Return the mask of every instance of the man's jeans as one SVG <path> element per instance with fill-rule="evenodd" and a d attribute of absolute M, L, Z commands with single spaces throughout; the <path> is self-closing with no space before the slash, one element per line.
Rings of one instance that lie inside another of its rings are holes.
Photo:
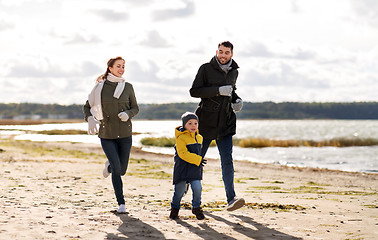
<path fill-rule="evenodd" d="M 185 191 L 186 185 L 186 181 L 182 181 L 176 184 L 175 185 L 175 189 L 171 204 L 171 208 L 180 209 L 180 203 Z M 201 203 L 201 197 L 202 191 L 201 180 L 195 180 L 190 182 L 191 188 L 193 193 L 192 204 L 192 208 L 196 208 L 200 207 Z"/>
<path fill-rule="evenodd" d="M 121 176 L 125 175 L 128 165 L 130 153 L 132 145 L 132 136 L 124 138 L 116 139 L 106 139 L 100 138 L 102 147 L 105 154 L 108 160 L 109 160 L 113 186 L 114 190 L 117 200 L 118 205 L 125 204 L 123 193 L 123 185 L 122 181 Z"/>
<path fill-rule="evenodd" d="M 225 188 L 227 200 L 228 203 L 235 198 L 234 183 L 234 170 L 232 154 L 233 148 L 232 135 L 229 135 L 215 141 L 216 142 L 220 156 L 222 172 L 222 176 Z M 203 138 L 202 153 L 203 158 L 205 158 L 206 153 L 212 140 Z"/>

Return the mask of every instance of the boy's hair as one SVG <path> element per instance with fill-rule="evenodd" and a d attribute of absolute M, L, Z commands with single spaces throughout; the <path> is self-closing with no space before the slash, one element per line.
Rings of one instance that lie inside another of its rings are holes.
<path fill-rule="evenodd" d="M 192 112 L 185 112 L 184 115 L 183 113 L 181 117 L 182 121 L 182 127 L 186 128 L 185 127 L 186 123 L 191 119 L 194 119 L 198 121 L 198 118 L 196 114 Z"/>

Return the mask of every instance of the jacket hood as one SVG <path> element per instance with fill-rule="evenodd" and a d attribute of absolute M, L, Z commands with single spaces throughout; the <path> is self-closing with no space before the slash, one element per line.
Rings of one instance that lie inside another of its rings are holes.
<path fill-rule="evenodd" d="M 185 127 L 180 126 L 178 127 L 176 127 L 175 130 L 175 136 L 177 139 L 180 135 L 185 134 L 189 134 L 193 136 L 194 138 L 195 134 L 199 134 L 199 130 L 197 128 L 197 131 L 193 133 L 192 133 L 184 128 Z"/>

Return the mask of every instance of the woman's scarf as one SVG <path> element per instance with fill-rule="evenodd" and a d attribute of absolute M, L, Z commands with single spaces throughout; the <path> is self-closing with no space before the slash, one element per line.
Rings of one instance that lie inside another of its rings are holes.
<path fill-rule="evenodd" d="M 101 101 L 101 92 L 105 81 L 101 81 L 96 84 L 92 90 L 88 97 L 88 101 L 91 108 L 90 111 L 93 116 L 98 120 L 102 120 L 103 118 L 102 108 Z M 120 78 L 110 73 L 108 73 L 107 79 L 108 81 L 117 83 L 117 86 L 112 96 L 118 99 L 122 93 L 124 89 L 125 85 L 125 80 L 124 78 Z"/>

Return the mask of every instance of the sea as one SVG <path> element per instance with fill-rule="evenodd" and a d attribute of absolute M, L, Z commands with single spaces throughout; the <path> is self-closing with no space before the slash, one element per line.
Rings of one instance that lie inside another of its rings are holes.
<path fill-rule="evenodd" d="M 346 147 L 288 147 L 244 148 L 233 146 L 233 157 L 235 161 L 247 161 L 299 167 L 325 168 L 334 170 L 376 173 L 378 172 L 378 146 Z M 236 138 L 263 138 L 279 140 L 313 140 L 318 141 L 336 138 L 367 138 L 378 139 L 378 120 L 238 120 Z M 17 140 L 46 141 L 61 141 L 100 144 L 99 138 L 95 135 L 48 135 L 28 133 L 29 130 L 37 131 L 59 129 L 63 130 L 74 129 L 87 130 L 87 123 L 44 124 L 36 125 L 6 125 L 0 126 L 0 138 L 12 136 Z M 175 153 L 173 147 L 154 147 L 144 146 L 139 142 L 144 137 L 174 137 L 174 129 L 181 124 L 181 120 L 133 120 L 133 131 L 138 134 L 133 135 L 133 146 L 140 147 L 145 151 L 171 154 Z M 217 147 L 210 147 L 206 157 L 219 159 Z"/>

